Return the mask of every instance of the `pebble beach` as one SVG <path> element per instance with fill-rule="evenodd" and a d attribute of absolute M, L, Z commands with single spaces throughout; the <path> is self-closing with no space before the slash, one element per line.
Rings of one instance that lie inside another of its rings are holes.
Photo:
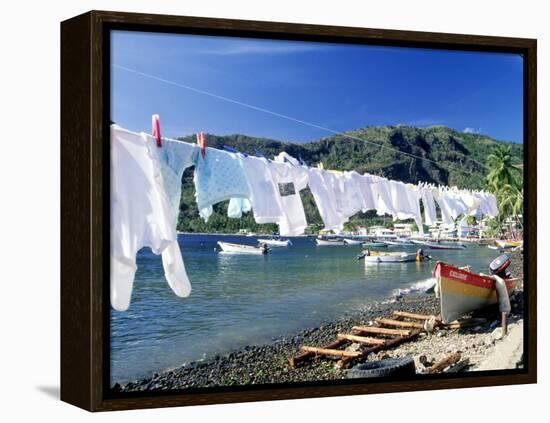
<path fill-rule="evenodd" d="M 277 338 L 266 344 L 254 345 L 206 360 L 192 362 L 180 367 L 156 373 L 151 377 L 112 386 L 113 391 L 126 392 L 180 390 L 209 387 L 259 385 L 345 379 L 348 369 L 337 368 L 335 360 L 324 358 L 314 358 L 293 368 L 288 365 L 288 357 L 297 356 L 302 345 L 317 346 L 321 347 L 334 341 L 339 333 L 349 333 L 352 327 L 358 325 L 369 325 L 377 317 L 388 317 L 397 310 L 420 314 L 437 315 L 439 311 L 439 301 L 432 292 L 400 296 L 367 304 L 360 310 L 348 313 L 333 321 L 328 321 L 320 326 L 303 330 L 290 337 Z M 500 323 L 500 315 L 496 306 L 475 312 L 470 317 L 480 320 L 480 324 L 459 329 L 440 329 L 428 334 L 421 334 L 413 340 L 368 356 L 367 362 L 390 357 L 410 357 L 414 359 L 417 373 L 423 373 L 427 367 L 443 358 L 450 353 L 459 353 L 464 364 L 460 371 L 465 372 L 471 371 L 521 368 L 523 364 L 523 286 L 521 282 L 511 296 L 512 311 L 508 317 L 508 335 L 503 338 Z M 512 254 L 511 273 L 517 277 L 523 276 L 523 257 L 519 251 Z"/>

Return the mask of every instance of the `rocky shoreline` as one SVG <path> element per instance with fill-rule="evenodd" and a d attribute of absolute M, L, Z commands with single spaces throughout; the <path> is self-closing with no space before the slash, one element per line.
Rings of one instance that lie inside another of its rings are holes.
<path fill-rule="evenodd" d="M 126 392 L 161 390 L 175 390 L 195 388 L 246 385 L 257 385 L 342 379 L 346 377 L 347 369 L 336 368 L 335 361 L 328 359 L 313 359 L 295 368 L 289 368 L 288 358 L 296 355 L 302 345 L 323 346 L 335 340 L 337 333 L 350 332 L 353 325 L 368 325 L 373 319 L 383 316 L 391 316 L 394 311 L 398 310 L 422 314 L 438 314 L 439 302 L 434 295 L 424 293 L 398 297 L 387 301 L 371 303 L 362 310 L 347 314 L 337 321 L 329 322 L 316 328 L 306 329 L 291 337 L 281 337 L 266 345 L 253 345 L 223 356 L 217 356 L 209 360 L 193 362 L 181 367 L 156 374 L 152 377 L 123 384 L 114 384 L 113 391 Z M 477 312 L 473 317 L 486 319 L 484 323 L 468 328 L 453 330 L 439 330 L 429 335 L 423 334 L 413 341 L 367 356 L 369 361 L 390 357 L 413 357 L 418 372 L 452 352 L 459 352 L 463 359 L 468 358 L 468 365 L 462 371 L 474 370 L 482 364 L 481 369 L 491 369 L 487 357 L 502 340 L 498 310 L 494 307 Z M 523 287 L 521 283 L 512 296 L 512 311 L 509 317 L 510 331 L 517 331 L 523 326 Z M 521 252 L 513 253 L 511 271 L 516 277 L 523 274 Z M 521 367 L 521 350 L 517 359 L 510 363 L 511 367 Z"/>

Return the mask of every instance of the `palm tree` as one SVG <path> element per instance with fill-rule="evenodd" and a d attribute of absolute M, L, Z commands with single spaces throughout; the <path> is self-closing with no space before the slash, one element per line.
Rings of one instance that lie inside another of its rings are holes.
<path fill-rule="evenodd" d="M 489 168 L 489 173 L 487 176 L 487 185 L 495 192 L 505 185 L 509 185 L 515 187 L 519 186 L 519 179 L 516 173 L 520 169 L 512 164 L 511 146 L 497 146 L 493 152 L 487 158 L 487 164 Z"/>
<path fill-rule="evenodd" d="M 497 220 L 500 224 L 497 226 L 503 225 L 509 216 L 513 217 L 521 227 L 521 222 L 519 217 L 522 213 L 523 205 L 523 182 L 521 176 L 520 169 L 516 166 L 512 164 L 511 150 L 511 146 L 497 146 L 493 152 L 487 158 L 487 163 L 489 170 L 486 180 L 489 191 L 494 193 L 496 197 L 499 209 L 499 215 Z"/>

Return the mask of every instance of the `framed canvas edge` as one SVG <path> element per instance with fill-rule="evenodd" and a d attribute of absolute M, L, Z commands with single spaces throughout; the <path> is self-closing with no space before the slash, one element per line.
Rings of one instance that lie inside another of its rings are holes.
<path fill-rule="evenodd" d="M 517 384 L 536 383 L 536 136 L 536 40 L 532 39 L 315 25 L 100 11 L 92 11 L 61 23 L 61 327 L 61 400 L 91 411 L 96 411 L 304 398 Z M 104 316 L 109 303 L 109 295 L 104 288 L 103 264 L 109 245 L 104 218 L 109 202 L 105 195 L 104 183 L 106 174 L 104 141 L 109 134 L 105 103 L 109 98 L 105 86 L 105 35 L 106 28 L 123 28 L 178 32 L 215 29 L 251 36 L 263 36 L 320 39 L 433 48 L 488 51 L 516 51 L 525 55 L 524 118 L 524 160 L 530 172 L 525 171 L 526 227 L 526 245 L 527 259 L 524 264 L 528 282 L 525 324 L 526 345 L 528 349 L 526 372 L 512 375 L 494 374 L 463 378 L 437 379 L 393 382 L 383 381 L 372 384 L 324 385 L 309 387 L 293 387 L 225 392 L 141 396 L 133 398 L 108 399 L 104 391 L 105 351 L 104 332 L 110 328 Z M 82 241 L 76 247 L 74 239 Z"/>

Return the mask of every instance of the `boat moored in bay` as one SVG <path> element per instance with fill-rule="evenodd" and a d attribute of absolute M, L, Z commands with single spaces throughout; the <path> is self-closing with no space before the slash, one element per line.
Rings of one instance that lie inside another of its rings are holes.
<path fill-rule="evenodd" d="M 266 254 L 270 251 L 266 244 L 259 247 L 255 246 L 218 241 L 217 243 L 221 249 L 221 252 L 225 253 L 236 254 L 252 254 L 261 255 Z"/>
<path fill-rule="evenodd" d="M 292 241 L 289 239 L 273 239 L 261 238 L 263 239 L 258 239 L 259 244 L 265 244 L 271 247 L 287 247 L 292 245 Z"/>
<path fill-rule="evenodd" d="M 317 238 L 316 241 L 317 246 L 345 246 L 346 244 L 344 240 L 336 239 L 327 239 Z"/>

